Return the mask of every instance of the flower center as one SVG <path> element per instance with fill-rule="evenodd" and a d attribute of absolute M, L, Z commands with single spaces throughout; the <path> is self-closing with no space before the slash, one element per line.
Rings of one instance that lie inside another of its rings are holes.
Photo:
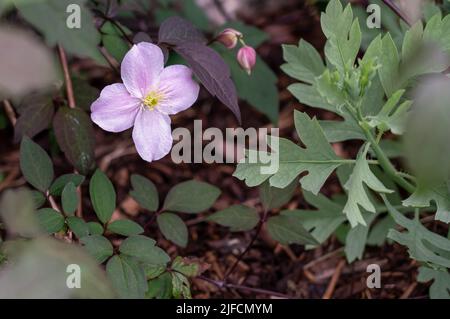
<path fill-rule="evenodd" d="M 142 100 L 144 105 L 150 110 L 154 110 L 154 109 L 163 98 L 163 96 L 160 92 L 154 91 L 152 91 Z"/>

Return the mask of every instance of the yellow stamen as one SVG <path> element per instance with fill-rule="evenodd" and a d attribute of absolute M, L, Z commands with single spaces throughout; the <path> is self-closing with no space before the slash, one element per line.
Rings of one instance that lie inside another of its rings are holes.
<path fill-rule="evenodd" d="M 163 98 L 163 95 L 159 92 L 155 91 L 151 91 L 143 100 L 143 104 L 150 110 L 154 110 L 154 109 Z"/>

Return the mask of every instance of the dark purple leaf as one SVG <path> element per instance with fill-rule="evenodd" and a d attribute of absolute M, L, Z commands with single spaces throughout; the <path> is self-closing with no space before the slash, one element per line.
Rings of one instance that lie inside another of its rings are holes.
<path fill-rule="evenodd" d="M 177 16 L 173 16 L 166 19 L 161 25 L 159 30 L 158 39 L 159 43 L 163 43 L 175 46 L 186 43 L 187 42 L 199 44 L 206 44 L 206 40 L 202 33 L 197 29 L 188 21 L 184 19 Z"/>
<path fill-rule="evenodd" d="M 24 135 L 26 135 L 31 138 L 33 137 L 42 131 L 48 128 L 53 118 L 54 112 L 54 108 L 50 97 L 39 97 L 33 94 L 32 98 L 28 98 L 24 100 L 20 109 L 20 115 L 17 120 L 14 130 L 14 142 L 18 144 Z"/>
<path fill-rule="evenodd" d="M 136 44 L 140 43 L 141 42 L 147 42 L 151 43 L 153 42 L 152 39 L 147 33 L 143 32 L 138 32 L 133 38 L 133 43 Z"/>
<path fill-rule="evenodd" d="M 88 115 L 81 109 L 77 108 L 71 109 L 67 107 L 61 107 L 58 111 L 54 119 L 53 124 L 57 141 L 61 149 L 71 164 L 82 174 L 86 175 L 89 171 L 93 169 L 95 165 L 94 148 L 95 137 L 91 121 Z"/>
<path fill-rule="evenodd" d="M 209 92 L 214 96 L 215 96 L 233 112 L 240 123 L 241 122 L 241 118 L 236 89 L 234 83 L 231 79 L 230 74 L 230 69 L 219 54 L 214 50 L 204 45 L 193 42 L 185 42 L 174 47 L 174 50 L 184 58 L 188 63 L 196 76 Z"/>

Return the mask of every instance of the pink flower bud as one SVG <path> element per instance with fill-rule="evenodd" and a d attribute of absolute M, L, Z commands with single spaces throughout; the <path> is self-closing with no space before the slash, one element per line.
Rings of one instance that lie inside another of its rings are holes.
<path fill-rule="evenodd" d="M 237 54 L 237 60 L 241 67 L 250 75 L 252 70 L 256 63 L 256 51 L 251 47 L 246 45 L 239 49 L 239 50 Z"/>
<path fill-rule="evenodd" d="M 236 30 L 231 28 L 226 28 L 228 29 L 224 29 L 216 38 L 216 42 L 217 41 L 221 43 L 228 49 L 233 49 L 236 45 L 238 41 L 239 38 L 242 38 L 242 33 Z"/>

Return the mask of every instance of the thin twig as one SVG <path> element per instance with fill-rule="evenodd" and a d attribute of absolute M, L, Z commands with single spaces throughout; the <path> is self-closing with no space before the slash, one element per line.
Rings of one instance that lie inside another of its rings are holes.
<path fill-rule="evenodd" d="M 64 75 L 66 89 L 68 102 L 70 108 L 75 108 L 76 104 L 73 89 L 72 81 L 70 76 L 68 64 L 66 55 L 64 50 L 62 46 L 58 44 L 58 51 L 62 66 Z"/>
<path fill-rule="evenodd" d="M 262 219 L 258 222 L 257 228 L 255 233 L 251 239 L 249 243 L 245 249 L 238 257 L 234 263 L 225 274 L 223 281 L 226 282 L 231 273 L 236 269 L 237 265 L 241 262 L 242 258 L 246 255 L 252 246 L 259 235 L 266 220 L 267 219 L 268 211 L 269 210 L 265 209 L 263 215 Z"/>
<path fill-rule="evenodd" d="M 221 289 L 226 288 L 241 290 L 245 291 L 258 293 L 266 295 L 278 297 L 280 298 L 291 299 L 292 297 L 288 295 L 281 293 L 264 289 L 259 288 L 255 288 L 242 285 L 227 283 L 224 281 L 220 281 L 214 280 L 203 276 L 199 276 L 196 278 L 203 280 L 212 284 Z"/>
<path fill-rule="evenodd" d="M 387 6 L 398 16 L 409 26 L 411 26 L 412 25 L 408 18 L 396 4 L 391 0 L 383 0 L 383 3 Z"/>
<path fill-rule="evenodd" d="M 341 274 L 343 268 L 345 264 L 345 260 L 341 260 L 336 268 L 336 269 L 325 292 L 322 298 L 323 299 L 331 299 L 331 298 L 333 295 L 336 285 Z"/>
<path fill-rule="evenodd" d="M 3 100 L 3 101 L 5 112 L 13 127 L 14 126 L 16 125 L 17 119 L 13 108 L 10 103 L 7 99 Z"/>

